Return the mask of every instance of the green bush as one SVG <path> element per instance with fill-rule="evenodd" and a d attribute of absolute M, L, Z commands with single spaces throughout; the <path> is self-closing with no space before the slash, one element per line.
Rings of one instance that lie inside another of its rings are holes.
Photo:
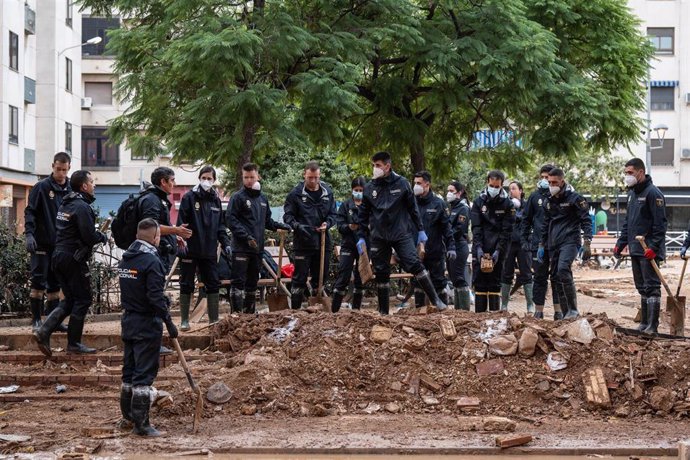
<path fill-rule="evenodd" d="M 30 261 L 23 236 L 17 236 L 14 229 L 0 222 L 0 286 L 0 312 L 24 312 L 29 310 L 29 299 Z"/>

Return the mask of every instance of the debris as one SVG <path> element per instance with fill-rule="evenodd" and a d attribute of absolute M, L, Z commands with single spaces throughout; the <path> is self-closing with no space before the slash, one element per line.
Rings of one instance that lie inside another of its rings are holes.
<path fill-rule="evenodd" d="M 470 340 L 465 344 L 462 352 L 462 356 L 468 358 L 473 358 L 482 359 L 486 357 L 487 345 L 481 342 Z"/>
<path fill-rule="evenodd" d="M 461 397 L 456 401 L 456 406 L 462 410 L 472 410 L 479 409 L 481 402 L 479 398 L 473 397 Z"/>
<path fill-rule="evenodd" d="M 58 384 L 55 388 L 56 393 L 61 394 L 59 393 L 64 393 L 68 390 L 67 389 L 66 385 L 62 384 Z"/>
<path fill-rule="evenodd" d="M 629 381 L 625 381 L 625 387 L 628 391 L 633 401 L 637 402 L 642 400 L 644 396 L 644 390 L 642 386 L 638 383 L 632 383 Z"/>
<path fill-rule="evenodd" d="M 657 410 L 665 412 L 670 412 L 673 408 L 675 400 L 674 393 L 668 389 L 658 386 L 653 387 L 649 398 L 649 402 L 652 407 Z"/>
<path fill-rule="evenodd" d="M 162 457 L 170 457 L 175 458 L 185 456 L 206 456 L 211 455 L 211 450 L 203 448 L 205 449 L 176 452 L 167 454 L 163 454 Z"/>
<path fill-rule="evenodd" d="M 457 336 L 457 332 L 454 324 L 452 320 L 446 318 L 442 318 L 439 323 L 441 330 L 443 336 L 448 340 L 452 340 Z"/>
<path fill-rule="evenodd" d="M 516 354 L 518 349 L 518 343 L 517 339 L 514 334 L 510 333 L 512 334 L 502 335 L 489 339 L 488 343 L 489 347 L 489 352 L 495 355 L 504 356 L 508 356 Z"/>
<path fill-rule="evenodd" d="M 602 369 L 599 367 L 594 367 L 589 369 L 583 373 L 582 377 L 586 392 L 586 396 L 587 402 L 593 405 L 603 407 L 611 407 L 611 402 L 605 378 Z"/>
<path fill-rule="evenodd" d="M 390 383 L 390 389 L 394 391 L 401 391 L 402 389 L 402 383 L 398 381 L 397 381 Z"/>
<path fill-rule="evenodd" d="M 0 345 L 0 352 L 9 351 L 9 349 L 10 349 L 8 345 Z"/>
<path fill-rule="evenodd" d="M 0 441 L 11 442 L 25 442 L 31 440 L 31 436 L 25 435 L 19 435 L 0 433 Z"/>
<path fill-rule="evenodd" d="M 484 342 L 488 342 L 492 338 L 502 334 L 507 331 L 509 326 L 507 318 L 501 318 L 497 320 L 491 319 L 485 321 L 484 320 L 482 324 L 484 331 L 478 334 L 477 338 Z"/>
<path fill-rule="evenodd" d="M 532 436 L 528 434 L 517 434 L 513 435 L 503 436 L 498 436 L 495 438 L 496 446 L 502 448 L 506 448 L 518 446 L 527 444 L 533 440 Z"/>
<path fill-rule="evenodd" d="M 581 318 L 569 324 L 566 330 L 569 339 L 573 341 L 588 345 L 593 341 L 596 336 L 593 330 L 586 318 Z"/>
<path fill-rule="evenodd" d="M 398 413 L 400 410 L 400 406 L 397 404 L 393 402 L 386 404 L 385 409 L 388 412 L 394 414 Z"/>
<path fill-rule="evenodd" d="M 530 357 L 534 355 L 537 344 L 539 339 L 539 335 L 536 330 L 528 327 L 523 332 L 518 343 L 519 352 L 520 356 L 526 357 Z"/>
<path fill-rule="evenodd" d="M 155 406 L 162 408 L 170 407 L 173 405 L 174 401 L 171 394 L 166 391 L 158 390 L 156 398 L 154 402 Z"/>
<path fill-rule="evenodd" d="M 546 362 L 549 367 L 552 371 L 556 371 L 566 369 L 568 362 L 564 356 L 559 352 L 555 351 L 548 354 Z"/>
<path fill-rule="evenodd" d="M 601 326 L 594 328 L 597 338 L 608 341 L 612 341 L 614 336 L 612 328 L 608 325 L 604 323 Z"/>
<path fill-rule="evenodd" d="M 392 329 L 384 326 L 378 325 L 374 325 L 371 329 L 370 339 L 375 343 L 381 344 L 386 342 L 391 339 L 393 333 Z"/>
<path fill-rule="evenodd" d="M 432 396 L 424 396 L 422 399 L 425 404 L 429 406 L 434 406 L 440 404 L 440 401 L 436 398 Z"/>
<path fill-rule="evenodd" d="M 429 375 L 425 374 L 421 374 L 419 377 L 420 384 L 433 392 L 438 392 L 442 389 L 441 385 L 440 385 L 432 379 Z"/>
<path fill-rule="evenodd" d="M 223 382 L 217 382 L 210 386 L 207 392 L 206 398 L 211 402 L 215 404 L 223 404 L 228 402 L 232 397 L 232 392 L 228 386 Z"/>
<path fill-rule="evenodd" d="M 494 374 L 503 372 L 504 370 L 503 362 L 500 358 L 496 358 L 480 363 L 476 364 L 475 368 L 479 376 L 486 376 Z"/>
<path fill-rule="evenodd" d="M 9 385 L 11 386 L 0 387 L 0 394 L 8 394 L 16 392 L 21 387 L 18 385 Z"/>
<path fill-rule="evenodd" d="M 483 431 L 508 431 L 513 432 L 516 428 L 516 422 L 510 419 L 503 417 L 498 417 L 492 416 L 484 418 L 483 423 Z"/>
<path fill-rule="evenodd" d="M 257 410 L 257 406 L 254 404 L 247 404 L 241 406 L 240 411 L 242 415 L 251 416 L 256 414 Z"/>
<path fill-rule="evenodd" d="M 362 411 L 367 414 L 371 415 L 377 412 L 381 409 L 380 405 L 372 402 L 370 402 Z"/>
<path fill-rule="evenodd" d="M 545 392 L 549 391 L 550 387 L 550 385 L 548 381 L 544 380 L 542 381 L 541 381 L 536 385 L 536 389 L 542 392 Z"/>
<path fill-rule="evenodd" d="M 627 418 L 630 414 L 630 408 L 627 406 L 620 406 L 615 409 L 614 413 L 617 417 L 622 418 Z"/>
<path fill-rule="evenodd" d="M 87 437 L 99 439 L 103 439 L 112 437 L 116 437 L 120 434 L 115 432 L 112 427 L 82 427 L 81 431 L 81 435 Z"/>

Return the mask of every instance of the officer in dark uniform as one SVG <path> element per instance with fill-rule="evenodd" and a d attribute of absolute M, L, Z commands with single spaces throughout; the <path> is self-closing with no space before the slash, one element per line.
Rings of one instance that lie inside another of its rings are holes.
<path fill-rule="evenodd" d="M 311 286 L 313 292 L 317 287 L 321 276 L 326 277 L 329 272 L 329 264 L 331 252 L 331 240 L 327 230 L 336 224 L 336 205 L 334 196 L 330 186 L 320 180 L 320 165 L 314 161 L 308 161 L 304 169 L 304 181 L 297 185 L 288 195 L 285 202 L 283 221 L 294 230 L 293 246 L 294 270 L 291 289 L 291 307 L 298 310 L 301 306 L 308 277 L 311 273 Z M 321 252 L 320 247 L 321 232 L 326 232 L 325 260 L 323 273 L 319 273 Z"/>
<path fill-rule="evenodd" d="M 68 340 L 67 353 L 95 353 L 95 349 L 83 345 L 81 341 L 85 317 L 92 302 L 92 298 L 89 269 L 87 263 L 91 257 L 93 246 L 107 242 L 107 236 L 95 229 L 95 213 L 91 205 L 94 201 L 95 183 L 89 171 L 79 170 L 74 173 L 70 180 L 71 191 L 64 199 L 57 213 L 56 244 L 52 260 L 52 265 L 65 298 L 51 313 L 33 336 L 43 354 L 50 357 L 52 353 L 50 347 L 50 336 L 68 315 L 69 317 L 67 336 Z"/>
<path fill-rule="evenodd" d="M 540 263 L 544 263 L 544 253 L 548 250 L 551 258 L 550 269 L 551 282 L 553 287 L 559 290 L 558 295 L 562 312 L 565 319 L 578 317 L 576 288 L 573 277 L 571 266 L 577 255 L 582 241 L 583 249 L 583 258 L 587 260 L 591 255 L 592 224 L 589 214 L 589 207 L 586 199 L 577 193 L 565 182 L 563 169 L 555 168 L 550 171 L 548 176 L 550 196 L 547 202 L 542 230 L 542 236 L 537 256 Z"/>
<path fill-rule="evenodd" d="M 264 249 L 264 235 L 266 228 L 273 231 L 291 229 L 288 225 L 274 221 L 271 216 L 270 206 L 267 198 L 261 191 L 260 178 L 257 165 L 247 162 L 242 168 L 242 175 L 243 187 L 232 196 L 229 202 L 226 213 L 226 222 L 233 236 L 232 245 L 233 252 L 231 272 L 231 302 L 233 312 L 255 313 L 256 294 Z"/>
<path fill-rule="evenodd" d="M 415 173 L 413 191 L 428 240 L 425 245 L 424 257 L 422 262 L 429 274 L 437 294 L 445 304 L 449 304 L 445 291 L 447 280 L 445 275 L 446 267 L 446 256 L 452 264 L 457 257 L 453 235 L 446 203 L 432 192 L 431 183 L 432 179 L 430 173 L 425 171 Z M 425 295 L 424 290 L 417 284 L 415 290 L 415 305 L 418 309 L 424 305 Z"/>
<path fill-rule="evenodd" d="M 333 287 L 332 312 L 338 312 L 341 306 L 342 301 L 347 292 L 347 288 L 354 272 L 354 288 L 352 304 L 352 309 L 360 310 L 361 306 L 364 290 L 358 267 L 359 254 L 356 245 L 359 228 L 358 211 L 363 199 L 363 192 L 366 181 L 364 177 L 360 176 L 351 181 L 352 197 L 339 206 L 337 217 L 337 227 L 342 237 L 338 273 Z"/>
<path fill-rule="evenodd" d="M 56 236 L 56 219 L 57 211 L 66 195 L 70 192 L 69 182 L 67 176 L 70 168 L 71 160 L 67 153 L 59 152 L 54 156 L 51 175 L 35 184 L 31 190 L 24 213 L 25 221 L 25 232 L 26 248 L 30 254 L 31 266 L 31 283 L 30 300 L 33 330 L 40 328 L 44 292 L 46 296 L 45 314 L 49 315 L 58 305 L 60 288 L 51 266 L 51 260 L 54 249 Z M 66 327 L 60 323 L 56 330 L 62 332 L 66 332 Z"/>
<path fill-rule="evenodd" d="M 120 403 L 123 419 L 131 421 L 134 425 L 133 433 L 144 436 L 157 436 L 161 434 L 149 423 L 149 414 L 151 386 L 158 373 L 160 356 L 159 351 L 162 341 L 163 323 L 172 339 L 179 335 L 169 312 L 169 300 L 164 294 L 166 272 L 157 250 L 160 239 L 160 228 L 156 221 L 149 217 L 139 222 L 137 230 L 137 237 L 124 254 L 118 266 L 122 308 L 121 333 L 124 349 Z"/>
<path fill-rule="evenodd" d="M 614 248 L 614 255 L 619 257 L 623 249 L 628 245 L 631 260 L 635 286 L 641 297 L 641 323 L 637 329 L 647 333 L 656 333 L 658 328 L 661 300 L 661 287 L 660 280 L 652 266 L 651 260 L 659 262 L 665 259 L 665 239 L 667 228 L 667 220 L 665 210 L 665 198 L 661 191 L 653 184 L 651 176 L 645 174 L 645 166 L 642 160 L 635 158 L 625 163 L 625 183 L 628 189 L 628 200 L 626 217 L 620 235 Z M 645 251 L 636 239 L 638 235 L 644 236 L 648 249 Z"/>
<path fill-rule="evenodd" d="M 357 245 L 360 254 L 365 250 L 366 246 L 364 229 L 369 228 L 371 256 L 377 281 L 377 292 L 379 312 L 384 315 L 389 314 L 390 286 L 390 259 L 394 248 L 401 266 L 406 272 L 411 273 L 434 305 L 441 311 L 448 307 L 436 293 L 429 273 L 419 259 L 410 229 L 417 232 L 418 243 L 426 243 L 428 241 L 410 183 L 404 178 L 392 171 L 391 155 L 387 152 L 378 152 L 372 157 L 373 167 L 373 179 L 365 186 L 362 204 L 359 209 L 360 226 Z"/>
<path fill-rule="evenodd" d="M 468 233 L 470 218 L 470 209 L 465 187 L 459 181 L 451 181 L 447 188 L 446 200 L 449 204 L 450 215 L 449 218 L 452 228 L 457 256 L 454 262 L 449 264 L 449 271 L 454 287 L 454 305 L 455 309 L 470 310 L 470 300 L 469 279 L 467 267 L 467 260 L 469 256 Z"/>
<path fill-rule="evenodd" d="M 181 251 L 180 261 L 180 292 L 181 330 L 186 331 L 190 329 L 189 322 L 189 312 L 191 299 L 195 286 L 195 276 L 198 268 L 207 298 L 207 308 L 209 323 L 218 322 L 220 280 L 219 280 L 217 251 L 219 243 L 228 257 L 232 253 L 230 239 L 225 225 L 221 201 L 213 186 L 216 180 L 216 170 L 210 166 L 203 166 L 199 172 L 200 183 L 182 197 L 177 222 L 178 227 L 184 226 L 192 231 L 192 235 L 187 241 L 187 247 Z"/>
<path fill-rule="evenodd" d="M 687 257 L 687 251 L 690 246 L 690 222 L 688 225 L 688 229 L 686 232 L 687 234 L 682 246 L 680 250 L 680 256 L 684 261 Z"/>
<path fill-rule="evenodd" d="M 545 206 L 550 196 L 548 178 L 548 172 L 555 167 L 549 163 L 540 167 L 540 179 L 537 184 L 537 188 L 529 197 L 525 205 L 521 225 L 521 242 L 523 250 L 532 252 L 533 283 L 533 298 L 535 305 L 534 317 L 543 319 L 543 312 L 549 277 L 550 259 L 550 253 L 545 250 L 541 263 L 537 258 L 537 253 L 541 239 L 541 234 L 544 217 Z M 552 284 L 552 297 L 554 308 L 554 320 L 564 319 L 558 297 L 558 291 Z"/>
<path fill-rule="evenodd" d="M 500 289 L 502 269 L 515 219 L 515 210 L 511 200 L 503 187 L 505 176 L 501 171 L 493 170 L 487 174 L 487 186 L 475 200 L 470 211 L 473 236 L 473 281 L 475 293 L 475 311 L 480 312 L 495 311 L 500 310 Z M 481 272 L 481 259 L 486 255 L 492 259 L 494 269 L 490 272 Z"/>

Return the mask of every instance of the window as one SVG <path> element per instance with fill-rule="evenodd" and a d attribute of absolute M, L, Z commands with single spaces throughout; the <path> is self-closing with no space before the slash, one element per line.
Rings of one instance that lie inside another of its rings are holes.
<path fill-rule="evenodd" d="M 656 110 L 660 111 L 665 110 L 674 110 L 675 88 L 671 87 L 651 87 L 651 110 Z"/>
<path fill-rule="evenodd" d="M 651 160 L 652 166 L 656 165 L 661 166 L 673 166 L 675 154 L 674 139 L 664 139 L 662 147 L 658 148 L 661 142 L 657 139 L 651 139 L 651 144 L 652 148 L 651 153 Z"/>
<path fill-rule="evenodd" d="M 674 28 L 647 28 L 647 35 L 649 36 L 650 40 L 656 51 L 656 54 L 674 54 Z"/>
<path fill-rule="evenodd" d="M 94 105 L 112 105 L 112 82 L 85 82 L 85 97 L 91 97 Z"/>
<path fill-rule="evenodd" d="M 68 58 L 64 58 L 66 59 L 66 84 L 65 89 L 70 92 L 72 92 L 72 60 Z"/>
<path fill-rule="evenodd" d="M 84 45 L 82 48 L 82 54 L 85 56 L 98 56 L 106 54 L 106 47 L 109 41 L 107 31 L 109 30 L 118 29 L 120 26 L 120 18 L 109 18 L 87 17 L 82 16 L 82 42 L 86 42 L 87 40 L 97 36 L 101 37 L 102 39 L 101 43 L 93 45 Z"/>
<path fill-rule="evenodd" d="M 72 124 L 67 122 L 65 124 L 65 151 L 69 153 L 73 152 L 72 151 Z"/>
<path fill-rule="evenodd" d="M 10 68 L 14 70 L 18 70 L 19 66 L 19 42 L 18 35 L 10 31 L 9 34 L 9 44 Z"/>
<path fill-rule="evenodd" d="M 119 145 L 113 145 L 109 143 L 105 128 L 82 128 L 82 167 L 106 167 L 115 168 L 119 166 Z"/>
<path fill-rule="evenodd" d="M 13 106 L 9 106 L 9 115 L 10 123 L 9 138 L 9 142 L 16 144 L 19 142 L 19 113 L 18 108 Z"/>
<path fill-rule="evenodd" d="M 66 25 L 71 28 L 73 24 L 73 5 L 74 1 L 72 0 L 65 0 L 66 2 Z"/>

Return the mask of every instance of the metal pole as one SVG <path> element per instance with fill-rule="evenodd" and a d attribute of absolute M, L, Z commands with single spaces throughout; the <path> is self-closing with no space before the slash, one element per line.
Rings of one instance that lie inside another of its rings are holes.
<path fill-rule="evenodd" d="M 652 66 L 648 65 L 648 78 L 647 82 L 646 105 L 647 112 L 646 127 L 646 155 L 645 162 L 646 170 L 647 174 L 651 174 L 652 165 L 651 156 L 652 151 L 651 144 L 651 67 Z"/>

